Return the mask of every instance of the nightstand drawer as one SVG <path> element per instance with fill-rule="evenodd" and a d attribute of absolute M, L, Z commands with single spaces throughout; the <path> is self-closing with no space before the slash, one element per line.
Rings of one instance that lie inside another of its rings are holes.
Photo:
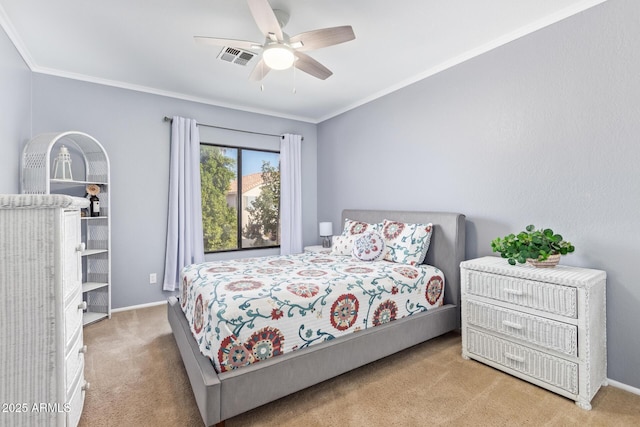
<path fill-rule="evenodd" d="M 471 300 L 466 301 L 465 318 L 468 324 L 480 327 L 492 332 L 497 332 L 510 337 L 517 338 L 535 345 L 559 352 L 574 357 L 578 355 L 578 349 L 577 337 L 578 331 L 577 326 L 551 320 L 542 317 L 534 316 L 500 307 Z"/>
<path fill-rule="evenodd" d="M 522 373 L 573 394 L 578 394 L 578 364 L 536 350 L 469 328 L 466 335 L 466 345 L 471 356 L 476 355 L 514 371 Z"/>
<path fill-rule="evenodd" d="M 497 300 L 567 317 L 577 318 L 577 288 L 542 282 L 471 270 L 463 270 L 463 284 L 466 288 L 467 293 Z"/>

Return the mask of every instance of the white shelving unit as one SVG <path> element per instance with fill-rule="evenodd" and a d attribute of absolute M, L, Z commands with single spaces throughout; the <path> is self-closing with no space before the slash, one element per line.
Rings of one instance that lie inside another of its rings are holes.
<path fill-rule="evenodd" d="M 110 168 L 108 155 L 101 144 L 94 138 L 85 133 L 74 131 L 59 133 L 46 133 L 36 136 L 25 145 L 23 152 L 21 170 L 21 193 L 26 194 L 64 194 L 81 197 L 86 196 L 86 185 L 95 184 L 100 187 L 100 216 L 91 217 L 87 210 L 81 219 L 82 241 L 85 245 L 82 254 L 82 295 L 87 307 L 83 315 L 83 324 L 88 324 L 111 316 L 111 240 L 110 195 Z M 70 152 L 73 179 L 53 179 L 53 161 L 62 145 L 66 146 Z"/>

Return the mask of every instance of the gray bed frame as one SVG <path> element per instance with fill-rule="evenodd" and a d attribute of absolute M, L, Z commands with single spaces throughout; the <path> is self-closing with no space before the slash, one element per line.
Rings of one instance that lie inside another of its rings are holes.
<path fill-rule="evenodd" d="M 213 425 L 267 403 L 367 364 L 445 333 L 460 328 L 460 276 L 459 263 L 465 260 L 465 216 L 457 213 L 438 212 L 361 210 L 344 210 L 342 214 L 343 224 L 345 218 L 376 224 L 386 219 L 410 223 L 432 223 L 434 227 L 430 245 L 425 262 L 442 270 L 445 277 L 445 303 L 441 307 L 407 317 L 304 349 L 289 353 L 240 369 L 217 374 L 210 360 L 201 354 L 177 299 L 171 296 L 168 302 L 168 318 L 192 387 L 198 407 L 205 425 Z M 389 343 L 381 347 L 380 342 Z"/>

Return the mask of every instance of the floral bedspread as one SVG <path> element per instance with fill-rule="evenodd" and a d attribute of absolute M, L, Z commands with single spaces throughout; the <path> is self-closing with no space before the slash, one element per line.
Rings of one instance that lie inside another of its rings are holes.
<path fill-rule="evenodd" d="M 181 274 L 180 303 L 201 352 L 211 359 L 218 372 L 224 372 L 388 322 L 442 305 L 444 294 L 444 274 L 434 266 L 413 266 L 385 261 L 362 262 L 347 256 L 335 256 L 312 253 L 254 258 L 196 264 L 184 268 Z"/>

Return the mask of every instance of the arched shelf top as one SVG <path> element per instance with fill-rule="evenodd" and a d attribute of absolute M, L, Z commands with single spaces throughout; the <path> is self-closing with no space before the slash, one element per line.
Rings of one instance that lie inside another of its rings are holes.
<path fill-rule="evenodd" d="M 33 138 L 25 145 L 22 156 L 21 179 L 21 192 L 31 194 L 49 194 L 51 185 L 51 156 L 53 147 L 58 143 L 75 149 L 79 154 L 84 164 L 84 179 L 79 181 L 101 184 L 109 183 L 110 168 L 109 159 L 105 150 L 101 143 L 89 134 L 77 131 L 67 131 L 65 132 L 52 132 L 39 134 Z"/>

